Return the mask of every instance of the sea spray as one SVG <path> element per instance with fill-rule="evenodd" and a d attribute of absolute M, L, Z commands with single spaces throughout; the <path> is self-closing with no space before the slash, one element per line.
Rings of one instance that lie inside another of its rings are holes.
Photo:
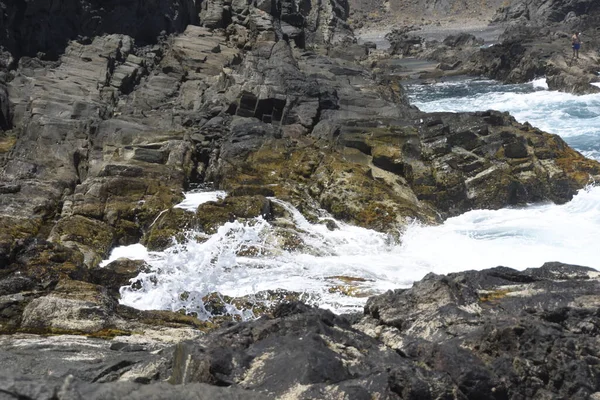
<path fill-rule="evenodd" d="M 501 265 L 518 269 L 537 267 L 548 261 L 557 261 L 600 268 L 600 187 L 589 187 L 580 191 L 571 202 L 562 205 L 546 204 L 496 210 L 475 210 L 450 219 L 440 226 L 427 226 L 414 222 L 406 228 L 400 243 L 394 242 L 388 235 L 344 223 L 324 214 L 320 222 L 333 221 L 330 225 L 309 222 L 292 205 L 277 199 L 270 200 L 287 210 L 290 216 L 288 221 L 266 221 L 261 218 L 242 223 L 238 221 L 226 223 L 213 235 L 208 236 L 198 232 L 188 232 L 188 242 L 176 244 L 163 252 L 145 252 L 139 246 L 132 248 L 135 256 L 144 258 L 151 267 L 150 271 L 141 273 L 131 281 L 137 283 L 135 288 L 128 286 L 121 289 L 121 303 L 141 309 L 187 310 L 207 319 L 211 316 L 202 299 L 213 293 L 235 297 L 246 296 L 279 289 L 303 294 L 304 301 L 340 312 L 361 311 L 367 296 L 391 289 L 407 287 L 430 272 L 440 274 L 493 267 Z M 252 309 L 244 310 L 227 304 L 230 313 L 246 319 L 254 316 Z M 294 237 L 294 247 L 289 244 L 290 235 Z M 199 235 L 204 237 L 204 242 L 195 240 Z"/>
<path fill-rule="evenodd" d="M 214 201 L 225 198 L 227 194 L 225 191 L 215 191 L 199 190 L 195 190 L 185 193 L 184 194 L 184 200 L 180 203 L 175 206 L 175 208 L 180 208 L 189 211 L 195 212 L 199 205 L 207 202 Z"/>
<path fill-rule="evenodd" d="M 281 289 L 305 294 L 303 300 L 339 310 L 354 310 L 362 306 L 364 299 L 355 296 L 367 295 L 370 291 L 360 292 L 360 286 L 369 281 L 368 260 L 369 255 L 384 254 L 394 248 L 388 235 L 336 221 L 337 229 L 332 230 L 325 224 L 311 224 L 291 205 L 276 199 L 270 199 L 285 209 L 291 217 L 285 228 L 259 218 L 246 222 L 235 221 L 224 224 L 215 234 L 200 243 L 195 239 L 201 232 L 187 232 L 188 240 L 174 245 L 163 252 L 148 252 L 144 259 L 151 265 L 151 271 L 142 273 L 131 281 L 136 282 L 135 288 L 127 286 L 121 289 L 121 302 L 140 309 L 157 309 L 185 310 L 205 317 L 209 316 L 202 299 L 215 292 L 237 297 Z M 285 239 L 291 235 L 298 237 L 292 249 Z M 145 254 L 136 247 L 136 255 Z M 293 229 L 289 228 L 289 222 L 293 222 Z"/>
<path fill-rule="evenodd" d="M 450 219 L 440 226 L 425 226 L 415 222 L 408 224 L 399 244 L 384 234 L 336 221 L 324 212 L 318 224 L 309 222 L 293 206 L 278 199 L 270 199 L 289 213 L 289 220 L 266 221 L 260 218 L 243 223 L 238 221 L 225 224 L 214 235 L 208 236 L 200 232 L 188 232 L 188 242 L 177 243 L 163 252 L 148 252 L 139 245 L 130 248 L 131 256 L 145 259 L 152 268 L 133 280 L 144 284 L 121 288 L 122 303 L 142 309 L 186 310 L 207 318 L 211 316 L 202 299 L 215 293 L 237 297 L 280 289 L 304 294 L 303 300 L 339 312 L 360 311 L 368 295 L 407 286 L 431 272 L 439 274 L 494 267 L 501 265 L 518 269 L 537 267 L 550 260 L 600 268 L 600 187 L 587 187 L 565 205 L 543 204 L 497 210 L 475 210 Z M 586 155 L 600 157 L 600 95 L 577 96 L 548 91 L 544 79 L 524 85 L 501 85 L 492 81 L 461 80 L 435 85 L 410 87 L 409 92 L 414 103 L 426 111 L 469 111 L 495 109 L 509 111 L 521 122 L 527 121 L 545 130 L 562 135 L 568 142 Z M 186 193 L 186 201 L 178 206 L 194 212 L 200 202 L 218 199 L 224 192 Z M 252 318 L 252 311 L 226 305 L 229 312 L 242 318 Z M 114 254 L 126 255 L 127 250 L 115 249 Z"/>

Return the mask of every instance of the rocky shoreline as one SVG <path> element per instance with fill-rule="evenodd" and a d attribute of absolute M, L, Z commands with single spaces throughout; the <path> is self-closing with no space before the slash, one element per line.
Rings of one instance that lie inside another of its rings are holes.
<path fill-rule="evenodd" d="M 277 228 L 282 248 L 292 251 L 304 248 L 288 211 L 271 198 L 275 197 L 295 205 L 309 221 L 316 221 L 320 208 L 339 220 L 395 235 L 412 219 L 431 224 L 476 208 L 494 209 L 540 201 L 567 202 L 581 188 L 600 178 L 600 164 L 577 153 L 561 139 L 497 111 L 469 113 L 423 113 L 410 105 L 391 61 L 400 54 L 438 61 L 433 78 L 459 73 L 477 73 L 509 81 L 527 80 L 532 74 L 546 73 L 550 87 L 582 93 L 591 93 L 593 56 L 586 52 L 577 66 L 547 54 L 565 39 L 555 28 L 530 26 L 505 32 L 500 45 L 480 50 L 478 39 L 464 35 L 428 45 L 405 29 L 392 37 L 392 55 L 377 54 L 369 43 L 357 44 L 348 22 L 349 4 L 343 0 L 296 2 L 157 0 L 151 4 L 134 0 L 103 6 L 89 1 L 0 2 L 0 353 L 0 398 L 48 399 L 199 398 L 454 398 L 599 398 L 596 343 L 598 272 L 582 267 L 553 264 L 522 272 L 502 268 L 426 278 L 411 288 L 369 298 L 364 315 L 339 316 L 301 304 L 295 294 L 272 295 L 255 320 L 238 323 L 226 315 L 206 322 L 190 311 L 141 311 L 118 304 L 119 287 L 136 288 L 135 276 L 151 267 L 125 258 L 99 268 L 114 246 L 141 243 L 152 250 L 162 250 L 175 240 L 206 240 L 182 234 L 191 229 L 210 234 L 226 222 L 261 217 Z M 185 190 L 208 182 L 229 194 L 224 200 L 202 204 L 195 213 L 175 208 Z M 591 30 L 597 13 L 567 21 Z M 206 298 L 207 307 L 223 308 L 218 295 Z M 543 24 L 548 15 L 529 12 L 533 22 Z M 506 21 L 524 15 L 503 10 Z M 242 249 L 244 256 L 252 256 L 254 249 Z M 549 46 L 540 52 L 540 39 Z"/>
<path fill-rule="evenodd" d="M 579 94 L 599 93 L 599 54 L 600 42 L 597 37 L 598 15 L 597 6 L 581 2 L 565 2 L 557 0 L 545 2 L 514 1 L 508 6 L 500 7 L 487 26 L 465 20 L 449 27 L 430 25 L 406 25 L 388 32 L 386 37 L 390 44 L 389 52 L 403 58 L 415 58 L 437 62 L 436 67 L 421 74 L 421 78 L 439 80 L 447 76 L 464 75 L 481 76 L 507 83 L 523 83 L 545 77 L 550 90 Z M 573 57 L 570 40 L 574 32 L 580 32 L 582 47 L 578 58 Z M 419 75 L 419 71 L 413 71 L 409 69 L 403 75 Z"/>
<path fill-rule="evenodd" d="M 316 398 L 447 399 L 515 399 L 552 398 L 594 399 L 600 396 L 600 356 L 597 343 L 600 276 L 597 270 L 557 263 L 548 264 L 521 272 L 501 267 L 483 271 L 470 271 L 442 276 L 431 274 L 409 289 L 391 291 L 368 299 L 364 315 L 337 316 L 327 311 L 292 302 L 278 305 L 272 315 L 246 322 L 232 323 L 195 338 L 190 337 L 173 346 L 140 335 L 121 336 L 108 340 L 70 336 L 42 337 L 22 334 L 0 337 L 3 363 L 0 386 L 0 398 L 55 399 L 130 399 L 147 398 L 206 399 L 312 399 Z"/>

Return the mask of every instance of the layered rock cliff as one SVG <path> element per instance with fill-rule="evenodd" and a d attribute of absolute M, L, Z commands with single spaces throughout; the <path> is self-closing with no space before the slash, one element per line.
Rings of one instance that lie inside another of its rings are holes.
<path fill-rule="evenodd" d="M 118 244 L 131 244 L 143 238 L 161 211 L 170 208 L 191 184 L 209 181 L 231 192 L 246 186 L 248 194 L 260 189 L 302 205 L 308 215 L 316 206 L 327 209 L 337 217 L 382 230 L 395 229 L 408 217 L 429 221 L 476 207 L 498 207 L 548 199 L 564 203 L 598 171 L 598 165 L 577 155 L 558 138 L 518 124 L 506 116 L 490 113 L 467 115 L 424 115 L 408 107 L 398 82 L 385 76 L 374 80 L 367 70 L 337 56 L 351 59 L 360 47 L 351 43 L 352 36 L 344 22 L 347 4 L 333 3 L 273 3 L 272 9 L 260 4 L 205 4 L 198 17 L 202 24 L 223 30 L 188 25 L 181 34 L 156 37 L 153 45 L 120 32 L 71 40 L 56 61 L 14 53 L 15 64 L 5 74 L 2 192 L 2 258 L 7 271 L 27 270 L 30 263 L 20 261 L 20 254 L 42 244 L 69 254 L 71 276 L 80 279 Z M 138 25 L 110 20 L 118 9 L 106 7 L 106 30 L 124 31 L 143 24 L 147 14 L 139 14 Z M 29 24 L 13 17 L 7 31 L 30 29 Z M 34 275 L 62 276 L 54 267 Z M 183 7 L 179 1 L 161 5 L 168 11 Z M 186 16 L 176 13 L 182 22 L 171 29 L 184 28 Z M 25 14 L 35 12 L 35 1 L 24 8 Z M 208 5 L 220 11 L 211 14 Z M 347 43 L 335 50 L 336 43 Z"/>

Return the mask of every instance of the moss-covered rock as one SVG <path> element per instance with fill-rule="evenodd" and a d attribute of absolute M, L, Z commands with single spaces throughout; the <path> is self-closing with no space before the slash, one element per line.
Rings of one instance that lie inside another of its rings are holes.
<path fill-rule="evenodd" d="M 4 133 L 0 133 L 0 155 L 1 155 L 8 152 L 13 148 L 17 141 L 17 137 L 13 135 L 9 135 L 3 132 Z"/>
<path fill-rule="evenodd" d="M 22 218 L 6 216 L 0 216 L 0 276 L 2 276 L 2 270 L 6 270 L 9 265 L 13 262 L 18 248 L 22 248 L 24 243 L 27 239 L 36 237 L 42 228 L 43 222 L 41 218 Z"/>
<path fill-rule="evenodd" d="M 112 227 L 103 222 L 78 215 L 74 215 L 59 220 L 54 226 L 50 234 L 48 239 L 53 242 L 60 243 L 66 246 L 73 247 L 79 250 L 85 257 L 85 264 L 90 268 L 95 266 L 103 259 L 107 257 L 115 242 L 115 233 Z"/>
<path fill-rule="evenodd" d="M 183 185 L 183 177 L 166 171 L 163 177 L 144 170 L 150 176 L 141 176 L 137 177 L 121 176 L 100 177 L 88 180 L 77 188 L 69 207 L 69 213 L 85 216 L 89 218 L 103 221 L 112 226 L 115 232 L 115 238 L 118 244 L 130 244 L 138 241 L 161 213 L 169 209 L 183 199 L 182 191 Z"/>
<path fill-rule="evenodd" d="M 316 222 L 319 208 L 324 208 L 335 217 L 366 227 L 386 231 L 393 231 L 405 224 L 407 218 L 434 220 L 436 216 L 426 204 L 419 204 L 411 190 L 394 175 L 375 166 L 367 159 L 349 156 L 333 147 L 328 147 L 318 142 L 311 142 L 300 145 L 281 139 L 269 141 L 256 151 L 249 153 L 246 159 L 235 160 L 220 171 L 223 174 L 218 177 L 222 188 L 233 191 L 236 187 L 250 185 L 268 187 L 278 198 L 291 202 L 311 221 Z M 389 130 L 383 130 L 384 134 L 389 134 Z"/>
<path fill-rule="evenodd" d="M 82 253 L 77 250 L 59 244 L 37 239 L 29 239 L 20 244 L 15 250 L 16 255 L 13 261 L 5 271 L 18 271 L 22 275 L 32 279 L 36 282 L 46 286 L 51 285 L 61 279 L 67 278 L 76 279 L 81 279 L 85 278 L 87 271 L 84 262 L 84 257 Z"/>
<path fill-rule="evenodd" d="M 199 224 L 195 214 L 178 208 L 172 208 L 160 214 L 154 222 L 148 229 L 144 235 L 141 241 L 149 250 L 158 251 L 163 250 L 172 245 L 174 240 L 184 242 L 187 238 L 186 231 L 198 228 Z"/>
<path fill-rule="evenodd" d="M 62 279 L 50 293 L 18 304 L 19 309 L 15 312 L 10 324 L 0 319 L 0 329 L 5 331 L 44 334 L 71 334 L 107 338 L 122 335 L 133 335 L 172 329 L 171 334 L 180 329 L 183 335 L 190 335 L 190 330 L 206 330 L 214 328 L 214 324 L 207 322 L 203 322 L 192 316 L 168 311 L 158 310 L 143 311 L 124 306 L 118 305 L 117 301 L 105 287 L 86 282 Z"/>
<path fill-rule="evenodd" d="M 246 187 L 267 188 L 278 198 L 291 202 L 311 221 L 316 222 L 319 208 L 324 208 L 335 217 L 361 226 L 396 233 L 408 220 L 417 219 L 430 224 L 475 208 L 496 208 L 550 200 L 560 203 L 567 201 L 598 174 L 600 163 L 586 159 L 571 149 L 557 136 L 544 133 L 526 124 L 518 124 L 508 113 L 486 112 L 455 114 L 447 113 L 425 114 L 415 113 L 414 119 L 400 120 L 387 119 L 348 121 L 331 128 L 338 134 L 325 141 L 310 138 L 280 139 L 263 136 L 259 145 L 236 153 L 237 158 L 217 160 L 209 169 L 211 178 L 227 191 L 241 191 Z M 225 150 L 221 153 L 223 157 L 233 152 Z"/>
<path fill-rule="evenodd" d="M 152 327 L 182 328 L 187 327 L 191 327 L 203 331 L 213 329 L 217 326 L 209 321 L 202 321 L 195 317 L 184 313 L 161 310 L 139 310 L 126 306 L 120 305 L 116 308 L 115 315 L 122 319 L 126 327 L 128 323 L 133 331 L 146 329 Z"/>
<path fill-rule="evenodd" d="M 253 196 L 229 196 L 216 202 L 208 202 L 200 205 L 196 212 L 196 220 L 203 231 L 210 234 L 215 233 L 218 228 L 227 222 L 232 222 L 237 220 L 241 221 L 254 218 L 261 216 L 266 219 L 271 218 L 271 204 L 269 200 L 263 196 L 257 195 Z"/>

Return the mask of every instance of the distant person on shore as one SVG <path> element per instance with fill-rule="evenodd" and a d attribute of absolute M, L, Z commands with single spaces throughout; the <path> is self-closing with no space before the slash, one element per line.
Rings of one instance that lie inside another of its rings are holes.
<path fill-rule="evenodd" d="M 581 41 L 579 36 L 580 34 L 581 33 L 575 32 L 574 33 L 571 39 L 572 39 L 573 58 L 579 58 L 579 50 L 581 46 Z"/>

